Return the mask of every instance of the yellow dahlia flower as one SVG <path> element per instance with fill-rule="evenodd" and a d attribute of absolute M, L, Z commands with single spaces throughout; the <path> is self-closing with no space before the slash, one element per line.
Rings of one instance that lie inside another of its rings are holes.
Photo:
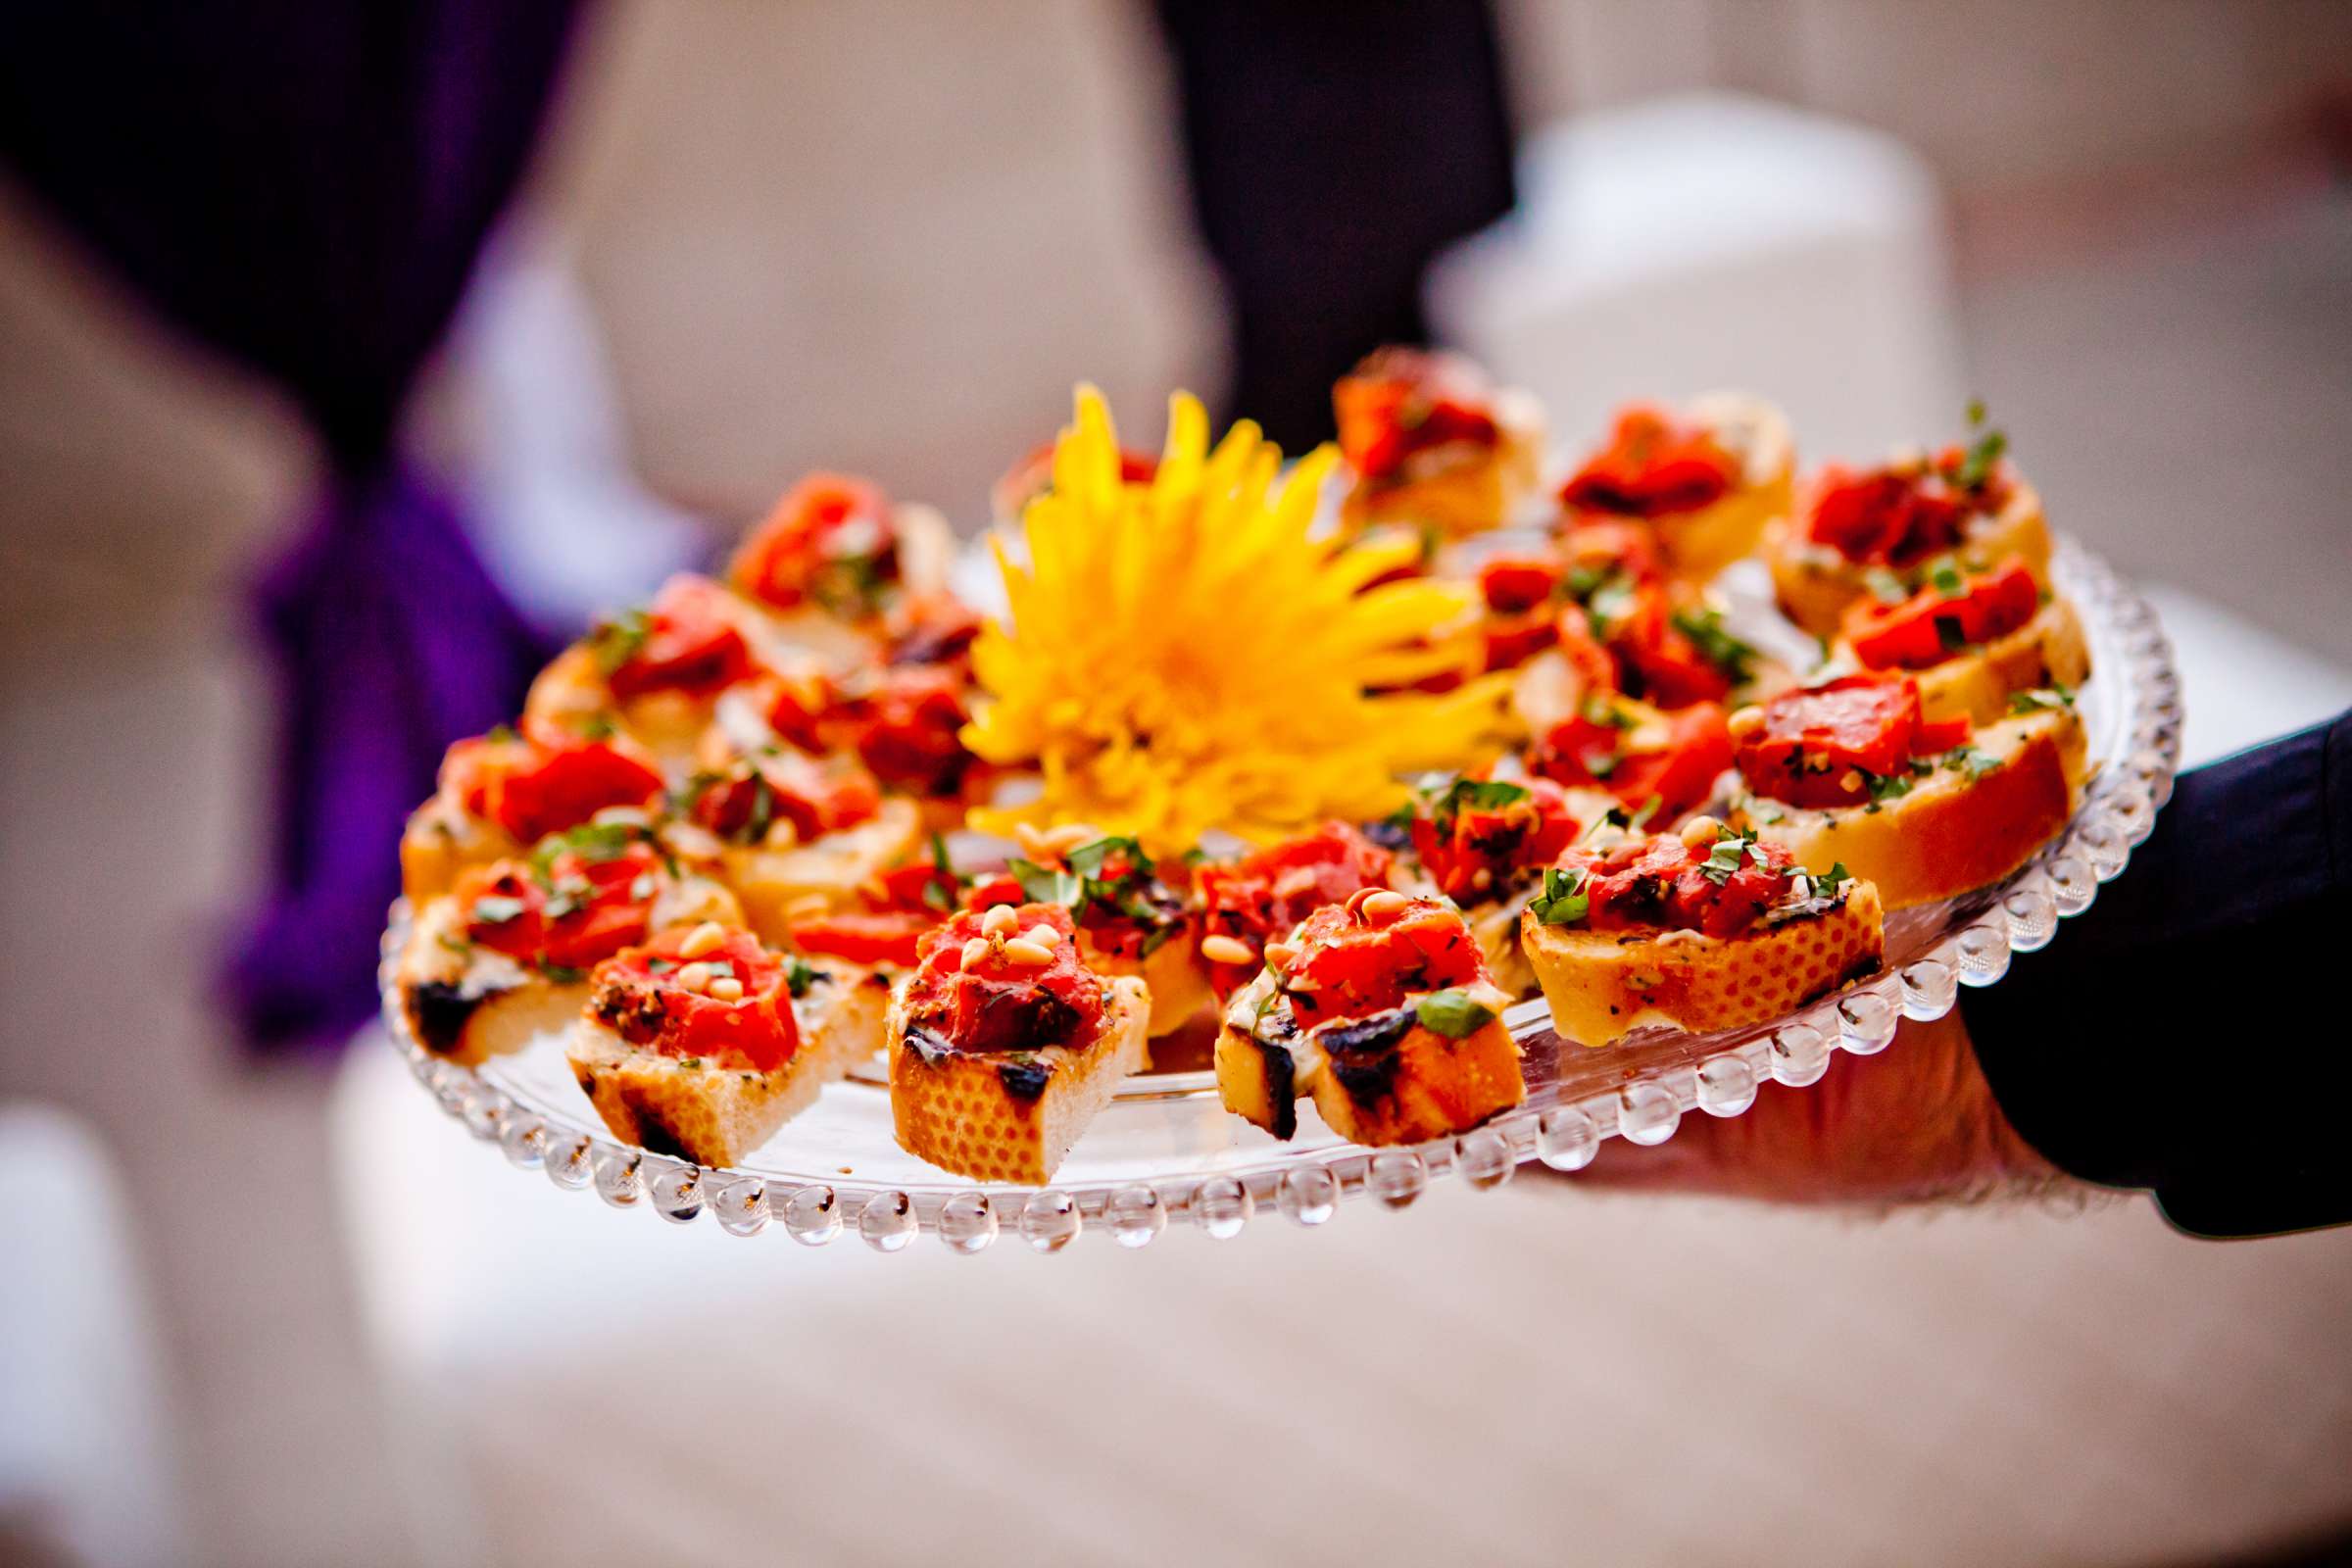
<path fill-rule="evenodd" d="M 1343 545 L 1314 531 L 1318 499 L 1338 455 L 1320 446 L 1280 479 L 1280 453 L 1244 420 L 1210 451 L 1204 410 L 1190 394 L 1173 397 L 1164 457 L 1150 483 L 1123 483 L 1110 413 L 1097 391 L 1084 386 L 1053 459 L 1053 487 L 1025 509 L 1026 564 L 996 544 L 1010 613 L 982 632 L 973 653 L 982 698 L 964 740 L 982 759 L 1038 771 L 1043 792 L 1021 808 L 975 812 L 975 826 L 1004 833 L 1014 823 L 1085 822 L 1137 836 L 1157 853 L 1182 852 L 1212 827 L 1260 841 L 1304 829 L 1332 815 L 1361 819 L 1390 811 L 1403 797 L 1399 773 L 1489 760 L 1507 683 L 1479 675 L 1442 696 L 1387 690 L 1477 666 L 1466 589 L 1422 578 L 1374 583 L 1415 556 L 1412 542 Z"/>

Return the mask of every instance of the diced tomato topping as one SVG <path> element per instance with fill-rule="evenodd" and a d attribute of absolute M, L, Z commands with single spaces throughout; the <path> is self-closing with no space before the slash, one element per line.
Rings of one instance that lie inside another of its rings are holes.
<path fill-rule="evenodd" d="M 871 820 L 880 808 L 880 792 L 874 777 L 857 768 L 824 764 L 799 754 L 788 752 L 742 760 L 722 774 L 701 780 L 687 811 L 690 819 L 726 839 L 755 843 L 763 839 L 771 822 L 788 821 L 802 843 Z"/>
<path fill-rule="evenodd" d="M 729 566 L 730 581 L 744 593 L 782 610 L 811 602 L 838 614 L 860 618 L 875 612 L 880 590 L 896 580 L 898 536 L 888 496 L 872 481 L 823 472 L 809 474 L 785 495 L 771 514 L 745 541 Z"/>
<path fill-rule="evenodd" d="M 1870 597 L 1855 602 L 1844 614 L 1843 633 L 1860 662 L 1871 668 L 1922 669 L 1938 664 L 1969 646 L 1990 642 L 2024 627 L 2038 611 L 2040 590 L 2024 560 L 2012 557 L 1990 571 L 1966 577 L 1956 595 L 1933 582 L 1899 604 L 1887 605 Z"/>
<path fill-rule="evenodd" d="M 442 776 L 468 813 L 497 823 L 519 842 L 528 843 L 584 821 L 606 807 L 643 807 L 659 796 L 664 783 L 659 768 L 642 749 L 618 736 L 590 739 L 550 723 L 529 723 L 525 735 L 481 737 L 455 743 L 445 758 Z"/>
<path fill-rule="evenodd" d="M 1091 953 L 1122 960 L 1140 960 L 1181 933 L 1190 919 L 1182 893 L 1162 879 L 1162 865 L 1124 844 L 1091 856 L 1084 845 L 1073 852 L 1084 869 L 1074 869 L 1082 894 L 1074 902 L 1073 918 Z M 1028 896 L 1019 879 L 1006 870 L 976 879 L 964 899 L 965 906 L 979 912 L 997 905 L 1020 905 Z M 1063 862 L 1048 862 L 1051 869 L 1072 869 Z"/>
<path fill-rule="evenodd" d="M 1658 812 L 1671 819 L 1704 802 L 1734 758 L 1727 713 L 1720 705 L 1704 702 L 1655 719 L 1624 713 L 1605 703 L 1590 703 L 1584 711 L 1556 726 L 1530 755 L 1530 766 L 1541 774 L 1565 784 L 1602 787 L 1630 809 L 1640 809 L 1655 796 Z M 1656 744 L 1632 745 L 1636 732 L 1662 723 L 1665 731 Z M 1621 727 L 1629 716 L 1634 727 Z"/>
<path fill-rule="evenodd" d="M 1374 484 L 1395 482 L 1413 454 L 1457 443 L 1493 448 L 1500 437 L 1484 380 L 1472 367 L 1450 356 L 1395 347 L 1377 351 L 1334 386 L 1334 407 L 1342 454 L 1360 476 Z"/>
<path fill-rule="evenodd" d="M 1519 786 L 1470 780 L 1426 804 L 1429 808 L 1416 814 L 1411 830 L 1415 850 L 1426 872 L 1448 898 L 1466 900 L 1504 895 L 1525 870 L 1546 864 L 1575 838 L 1580 826 L 1570 811 L 1565 794 L 1553 781 L 1538 778 Z M 1517 792 L 1492 805 L 1473 804 L 1482 794 L 1491 797 Z"/>
<path fill-rule="evenodd" d="M 1973 517 L 1997 512 L 2007 499 L 2008 483 L 1997 467 L 1973 489 L 1960 482 L 1964 455 L 1952 448 L 1928 465 L 1914 464 L 1857 471 L 1834 465 L 1823 468 L 1802 523 L 1806 538 L 1833 549 L 1851 563 L 1908 568 L 1959 546 Z"/>
<path fill-rule="evenodd" d="M 1368 924 L 1343 905 L 1328 905 L 1310 915 L 1298 932 L 1298 956 L 1282 974 L 1282 987 L 1300 1024 L 1310 1027 L 1336 1019 L 1362 1018 L 1396 1009 L 1410 994 L 1424 994 L 1488 978 L 1480 951 L 1459 910 L 1439 900 L 1416 899 L 1404 911 L 1383 925 Z"/>
<path fill-rule="evenodd" d="M 1561 502 L 1572 511 L 1645 517 L 1694 511 L 1716 503 L 1739 484 L 1741 464 L 1719 444 L 1704 426 L 1681 420 L 1663 409 L 1638 404 L 1619 413 L 1608 442 L 1562 487 Z"/>
<path fill-rule="evenodd" d="M 807 671 L 778 678 L 768 690 L 765 714 L 769 726 L 780 739 L 806 752 L 818 753 L 832 750 L 824 725 L 838 704 L 838 691 L 832 680 L 822 672 Z"/>
<path fill-rule="evenodd" d="M 835 713 L 866 766 L 884 782 L 931 797 L 957 794 L 976 760 L 961 741 L 961 730 L 970 718 L 962 682 L 953 670 L 921 665 L 906 665 L 877 670 L 863 688 L 844 698 Z"/>
<path fill-rule="evenodd" d="M 1785 896 L 1792 864 L 1788 852 L 1776 844 L 1731 838 L 1688 847 L 1679 836 L 1664 834 L 1608 849 L 1577 847 L 1559 858 L 1561 869 L 1583 873 L 1582 890 L 1590 901 L 1585 923 L 1593 929 L 1661 928 L 1702 931 L 1709 936 L 1730 937 L 1748 929 L 1766 908 Z M 1740 844 L 1736 868 L 1712 876 L 1705 868 L 1717 855 L 1718 845 Z"/>
<path fill-rule="evenodd" d="M 1001 1053 L 1086 1044 L 1098 1028 L 1103 1009 L 1102 983 L 1080 962 L 1070 912 L 1058 905 L 1031 904 L 1014 906 L 1018 921 L 1011 935 L 1022 938 L 1042 923 L 1058 934 L 1048 964 L 1019 963 L 1006 956 L 1000 941 L 966 961 L 965 945 L 983 936 L 980 913 L 963 910 L 924 934 L 917 946 L 918 962 L 906 994 L 905 1010 L 909 1022 L 966 1053 Z"/>
<path fill-rule="evenodd" d="M 1965 743 L 1972 729 L 1965 716 L 1933 723 L 1923 721 L 1918 684 L 1911 676 L 1853 675 L 1809 689 L 1785 693 L 1763 706 L 1761 726 L 1741 739 L 1737 761 L 1751 790 L 1798 806 L 1825 808 L 1858 804 L 1871 798 L 1870 779 L 1908 772 L 1912 758 L 1939 754 Z"/>
<path fill-rule="evenodd" d="M 960 667 L 983 624 L 980 614 L 952 594 L 936 591 L 909 595 L 892 609 L 887 620 L 885 662 L 894 665 L 936 665 Z"/>
<path fill-rule="evenodd" d="M 1224 934 L 1246 943 L 1254 955 L 1261 955 L 1266 941 L 1284 936 L 1322 905 L 1342 902 L 1362 888 L 1387 886 L 1395 857 L 1348 824 L 1333 821 L 1311 834 L 1253 852 L 1234 862 L 1202 864 L 1197 874 L 1203 934 Z M 1251 979 L 1260 964 L 1255 956 L 1245 965 L 1211 964 L 1212 979 L 1221 996 Z"/>
<path fill-rule="evenodd" d="M 594 971 L 590 1014 L 629 1043 L 679 1058 L 702 1058 L 723 1068 L 773 1071 L 788 1062 L 799 1050 L 799 1027 L 792 1011 L 786 961 L 765 949 L 748 931 L 730 931 L 717 949 L 690 961 L 678 950 L 694 928 L 679 925 L 605 961 Z M 692 961 L 743 983 L 743 997 L 730 1001 L 679 985 L 678 975 Z"/>
<path fill-rule="evenodd" d="M 667 581 L 645 612 L 601 626 L 594 643 L 613 695 L 624 701 L 658 691 L 674 690 L 694 695 L 710 695 L 750 676 L 754 665 L 749 648 L 730 614 L 729 595 L 717 584 L 700 576 L 680 575 Z"/>
<path fill-rule="evenodd" d="M 940 921 L 936 913 L 894 910 L 845 911 L 821 915 L 791 924 L 787 931 L 793 947 L 805 953 L 836 956 L 851 962 L 867 965 L 887 964 L 909 968 L 916 962 L 919 938 Z"/>
<path fill-rule="evenodd" d="M 464 877 L 455 892 L 470 941 L 523 961 L 545 966 L 583 969 L 645 938 L 653 902 L 658 894 L 662 861 L 652 846 L 639 841 L 612 855 L 589 855 L 566 847 L 538 861 L 503 859 Z"/>
<path fill-rule="evenodd" d="M 1490 610 L 1506 613 L 1532 610 L 1546 604 L 1560 586 L 1563 570 L 1557 561 L 1506 557 L 1490 560 L 1481 568 L 1478 581 L 1482 597 Z"/>
<path fill-rule="evenodd" d="M 1680 708 L 1695 703 L 1720 701 L 1729 695 L 1733 684 L 1729 673 L 1710 659 L 1676 622 L 1674 608 L 1663 583 L 1636 587 L 1628 611 L 1609 624 L 1606 645 L 1617 661 L 1619 688 L 1661 707 Z"/>

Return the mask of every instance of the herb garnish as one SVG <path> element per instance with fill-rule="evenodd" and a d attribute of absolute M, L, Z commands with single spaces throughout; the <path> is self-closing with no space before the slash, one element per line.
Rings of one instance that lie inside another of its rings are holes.
<path fill-rule="evenodd" d="M 525 911 L 526 906 L 520 898 L 497 896 L 486 896 L 475 900 L 470 912 L 470 919 L 475 923 L 487 925 L 501 925 L 516 919 Z"/>
<path fill-rule="evenodd" d="M 1458 1040 L 1466 1037 L 1495 1019 L 1494 1010 L 1459 988 L 1449 988 L 1423 997 L 1415 1006 L 1416 1016 L 1423 1027 L 1447 1038 Z"/>
<path fill-rule="evenodd" d="M 600 672 L 609 678 L 641 651 L 651 632 L 650 618 L 643 609 L 632 609 L 597 624 L 590 636 L 591 650 Z"/>
<path fill-rule="evenodd" d="M 1675 611 L 1670 618 L 1672 626 L 1691 640 L 1702 656 L 1735 685 L 1744 684 L 1751 676 L 1758 650 L 1726 630 L 1723 612 L 1716 608 Z"/>
<path fill-rule="evenodd" d="M 2044 710 L 2060 710 L 2073 708 L 2077 699 L 2075 691 L 2063 683 L 2054 682 L 2050 687 L 2020 691 L 2010 694 L 2008 710 L 2014 714 Z"/>
<path fill-rule="evenodd" d="M 1707 859 L 1698 868 L 1701 874 L 1718 887 L 1724 886 L 1732 874 L 1737 871 L 1743 854 L 1748 853 L 1757 840 L 1753 829 L 1739 831 L 1726 827 L 1719 829 L 1717 842 L 1712 846 Z"/>
<path fill-rule="evenodd" d="M 785 982 L 790 997 L 795 1000 L 804 998 L 819 975 L 819 971 L 796 956 L 790 961 L 786 971 Z"/>
<path fill-rule="evenodd" d="M 1587 890 L 1587 873 L 1581 868 L 1570 870 L 1555 866 L 1544 868 L 1542 890 L 1528 905 L 1540 923 L 1548 925 L 1569 924 L 1584 919 L 1589 912 L 1590 896 Z"/>

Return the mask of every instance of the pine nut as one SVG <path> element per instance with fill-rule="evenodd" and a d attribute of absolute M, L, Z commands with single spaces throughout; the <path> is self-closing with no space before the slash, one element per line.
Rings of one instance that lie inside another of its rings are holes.
<path fill-rule="evenodd" d="M 960 952 L 960 967 L 971 968 L 985 959 L 992 950 L 992 945 L 986 938 L 973 937 L 964 944 Z"/>
<path fill-rule="evenodd" d="M 1202 957 L 1213 963 L 1233 965 L 1248 964 L 1253 961 L 1254 956 L 1247 944 L 1232 936 L 1221 933 L 1213 933 L 1200 938 L 1199 950 Z"/>
<path fill-rule="evenodd" d="M 1735 710 L 1729 717 L 1727 727 L 1733 739 L 1739 740 L 1761 730 L 1765 722 L 1764 710 L 1761 706 L 1750 705 Z"/>
<path fill-rule="evenodd" d="M 1298 957 L 1299 948 L 1286 942 L 1276 941 L 1267 943 L 1264 953 L 1266 964 L 1276 969 L 1285 969 Z"/>
<path fill-rule="evenodd" d="M 1023 938 L 1015 938 L 1005 942 L 1003 948 L 1004 956 L 1008 962 L 1025 966 L 1043 966 L 1052 963 L 1054 956 L 1052 950 Z"/>
<path fill-rule="evenodd" d="M 1716 842 L 1720 834 L 1721 823 L 1711 815 L 1701 814 L 1693 817 L 1681 828 L 1679 836 L 1687 849 L 1704 849 Z"/>
<path fill-rule="evenodd" d="M 991 937 L 1010 935 L 1017 925 L 1017 917 L 1012 906 L 1004 905 L 996 905 L 988 908 L 981 917 L 980 925 L 983 935 Z"/>
<path fill-rule="evenodd" d="M 725 929 L 715 921 L 705 921 L 688 934 L 677 950 L 681 958 L 690 960 L 704 957 L 714 952 L 724 944 Z"/>
<path fill-rule="evenodd" d="M 710 980 L 707 994 L 715 1000 L 731 1003 L 741 1001 L 746 993 L 742 980 L 729 976 Z"/>
<path fill-rule="evenodd" d="M 1057 947 L 1060 940 L 1060 933 L 1052 925 L 1044 922 L 1040 922 L 1021 934 L 1025 940 L 1046 948 L 1050 951 Z"/>
<path fill-rule="evenodd" d="M 703 962 L 691 962 L 676 971 L 674 982 L 679 988 L 692 992 L 700 993 L 705 991 L 712 981 L 714 972 L 710 964 Z"/>
<path fill-rule="evenodd" d="M 1390 890 L 1379 890 L 1363 898 L 1357 908 L 1358 917 L 1367 925 L 1389 923 L 1404 912 L 1410 906 L 1410 901 L 1405 895 Z"/>

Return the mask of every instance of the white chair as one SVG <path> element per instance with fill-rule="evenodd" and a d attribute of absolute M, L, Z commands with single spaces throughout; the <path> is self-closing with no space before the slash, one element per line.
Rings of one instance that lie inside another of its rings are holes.
<path fill-rule="evenodd" d="M 1529 136 L 1519 157 L 1520 210 L 1438 259 L 1426 289 L 1436 333 L 1547 403 L 1556 442 L 1572 453 L 1596 437 L 1614 407 L 1634 396 L 1684 397 L 1717 387 L 1749 388 L 1781 402 L 1804 436 L 1807 457 L 1875 457 L 1893 445 L 1960 430 L 1967 390 L 1960 366 L 1938 191 L 1924 164 L 1884 134 L 1759 99 L 1711 93 L 1671 97 L 1574 118 Z"/>

